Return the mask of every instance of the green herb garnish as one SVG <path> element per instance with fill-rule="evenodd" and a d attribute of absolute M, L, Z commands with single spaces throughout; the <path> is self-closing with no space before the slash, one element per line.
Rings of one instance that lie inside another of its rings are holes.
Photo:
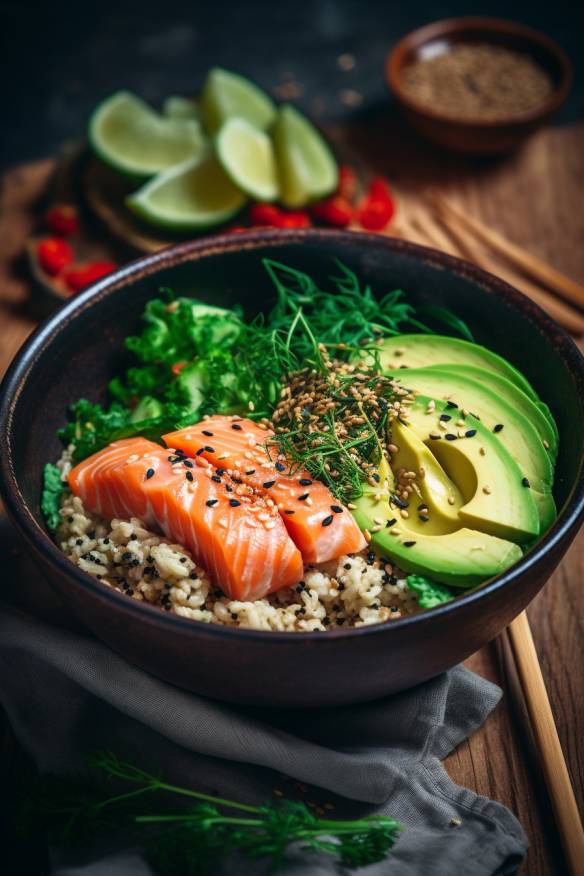
<path fill-rule="evenodd" d="M 45 465 L 43 472 L 43 487 L 41 499 L 41 509 L 47 523 L 48 529 L 53 532 L 57 529 L 61 521 L 59 510 L 64 489 L 60 470 L 54 465 L 50 463 Z"/>
<path fill-rule="evenodd" d="M 84 776 L 44 776 L 36 781 L 24 799 L 19 812 L 19 824 L 22 831 L 37 830 L 39 819 L 46 826 L 51 842 L 57 845 L 73 843 L 82 844 L 92 837 L 121 831 L 146 848 L 158 872 L 210 876 L 217 872 L 219 861 L 231 853 L 271 860 L 273 871 L 281 864 L 286 848 L 292 843 L 300 843 L 303 848 L 322 851 L 337 857 L 341 864 L 349 868 L 363 867 L 384 859 L 402 830 L 401 824 L 391 818 L 376 815 L 349 821 L 317 818 L 303 803 L 284 799 L 257 807 L 165 782 L 161 777 L 122 760 L 109 750 L 87 757 L 88 766 L 117 784 L 114 792 Z"/>

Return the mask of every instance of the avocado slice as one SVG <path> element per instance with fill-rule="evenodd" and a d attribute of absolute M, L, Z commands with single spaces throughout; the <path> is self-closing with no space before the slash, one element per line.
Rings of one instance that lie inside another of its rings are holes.
<path fill-rule="evenodd" d="M 542 402 L 535 402 L 507 378 L 481 367 L 465 365 L 462 373 L 460 365 L 448 365 L 432 365 L 424 367 L 425 372 L 438 372 L 458 376 L 463 376 L 476 382 L 492 393 L 503 398 L 523 417 L 531 421 L 542 442 L 549 445 L 546 449 L 553 463 L 556 461 L 558 446 L 558 430 L 554 419 L 547 405 Z M 400 374 L 400 379 L 407 383 L 406 378 Z M 475 410 L 471 405 L 470 410 Z"/>
<path fill-rule="evenodd" d="M 464 503 L 462 494 L 457 486 L 450 479 L 430 450 L 416 434 L 412 428 L 396 420 L 392 425 L 392 443 L 398 447 L 398 452 L 392 455 L 391 463 L 394 476 L 401 471 L 417 474 L 413 483 L 417 496 L 409 502 L 408 515 L 408 528 L 431 535 L 436 535 L 457 530 L 461 526 L 458 512 Z"/>
<path fill-rule="evenodd" d="M 455 531 L 432 535 L 410 528 L 410 519 L 402 519 L 389 503 L 388 494 L 382 495 L 377 488 L 365 483 L 363 495 L 355 502 L 356 508 L 352 512 L 359 526 L 371 532 L 371 544 L 380 554 L 388 557 L 406 572 L 429 576 L 437 582 L 460 588 L 469 588 L 501 573 L 520 559 L 522 555 L 521 547 L 511 542 L 483 532 L 464 527 Z M 396 487 L 393 475 L 386 460 L 382 460 L 380 467 L 381 481 L 387 484 L 390 492 Z M 376 520 L 382 520 L 381 529 Z"/>
<path fill-rule="evenodd" d="M 467 377 L 466 372 L 457 374 L 437 368 L 427 369 L 422 368 L 392 371 L 387 373 L 415 392 L 434 398 L 449 399 L 451 404 L 457 403 L 459 408 L 473 412 L 488 429 L 492 430 L 499 424 L 504 427 L 497 433 L 497 438 L 519 465 L 533 488 L 542 492 L 549 492 L 553 481 L 553 467 L 550 458 L 536 429 L 530 420 L 525 418 L 503 395 L 494 393 L 483 384 Z M 454 420 L 458 419 L 459 411 L 454 408 L 450 411 Z M 534 404 L 530 402 L 533 410 L 538 411 Z"/>
<path fill-rule="evenodd" d="M 538 396 L 524 376 L 505 359 L 484 347 L 468 341 L 440 335 L 403 334 L 385 339 L 379 349 L 381 370 L 393 370 L 403 367 L 419 368 L 430 365 L 455 364 L 462 366 L 477 366 L 501 375 L 513 383 L 534 401 L 538 401 Z"/>
<path fill-rule="evenodd" d="M 465 504 L 457 511 L 461 524 L 501 538 L 523 543 L 538 535 L 540 530 L 538 510 L 528 481 L 511 455 L 498 439 L 497 435 L 470 414 L 463 417 L 457 409 L 449 407 L 449 403 L 419 395 L 408 410 L 408 423 L 419 437 L 430 449 L 446 472 L 461 490 Z M 464 428 L 455 424 L 460 418 L 465 421 Z"/>

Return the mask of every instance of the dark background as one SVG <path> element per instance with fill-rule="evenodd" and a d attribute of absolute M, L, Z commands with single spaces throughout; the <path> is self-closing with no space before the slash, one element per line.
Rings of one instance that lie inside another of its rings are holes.
<path fill-rule="evenodd" d="M 297 102 L 319 120 L 328 121 L 374 111 L 390 101 L 384 82 L 383 63 L 388 49 L 404 32 L 435 19 L 464 14 L 486 14 L 516 19 L 540 29 L 559 42 L 571 57 L 575 67 L 575 86 L 557 122 L 564 123 L 584 117 L 584 3 L 488 0 L 482 4 L 433 0 L 369 0 L 254 0 L 237 2 L 160 0 L 155 4 L 133 0 L 104 0 L 100 3 L 0 0 L 0 62 L 3 114 L 0 138 L 0 165 L 7 165 L 51 154 L 63 140 L 80 133 L 95 102 L 124 86 L 155 102 L 169 93 L 195 94 L 209 65 L 217 64 L 237 69 L 269 89 L 282 83 L 291 73 L 305 90 Z M 363 98 L 360 106 L 347 107 L 339 97 L 343 89 L 356 90 Z M 338 55 L 349 52 L 356 57 L 355 69 L 344 73 L 337 64 Z"/>

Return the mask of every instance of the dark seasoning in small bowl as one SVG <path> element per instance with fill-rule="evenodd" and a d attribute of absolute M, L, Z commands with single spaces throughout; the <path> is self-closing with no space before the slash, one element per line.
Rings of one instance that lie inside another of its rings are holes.
<path fill-rule="evenodd" d="M 481 155 L 500 154 L 516 148 L 533 132 L 549 121 L 566 99 L 571 85 L 572 71 L 570 62 L 560 47 L 545 35 L 523 25 L 501 19 L 477 17 L 464 17 L 435 22 L 409 33 L 396 44 L 387 58 L 386 75 L 389 86 L 398 104 L 413 127 L 426 138 L 439 145 L 456 152 Z"/>
<path fill-rule="evenodd" d="M 458 119 L 479 120 L 495 120 L 537 109 L 553 92 L 553 82 L 550 74 L 528 54 L 492 44 L 478 43 L 460 43 L 449 48 L 445 45 L 427 47 L 438 50 L 424 53 L 404 70 L 403 89 L 408 96 L 423 107 L 437 111 Z"/>

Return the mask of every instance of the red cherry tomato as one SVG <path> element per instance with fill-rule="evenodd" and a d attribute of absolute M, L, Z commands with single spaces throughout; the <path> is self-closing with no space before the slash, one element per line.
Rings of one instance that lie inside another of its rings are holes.
<path fill-rule="evenodd" d="M 381 177 L 374 177 L 369 184 L 368 193 L 371 198 L 382 200 L 392 200 L 391 190 L 387 180 Z"/>
<path fill-rule="evenodd" d="M 88 263 L 78 268 L 68 271 L 65 276 L 65 281 L 71 292 L 77 292 L 113 271 L 117 267 L 114 263 L 106 261 L 97 261 Z"/>
<path fill-rule="evenodd" d="M 358 208 L 358 218 L 359 222 L 364 229 L 372 231 L 381 231 L 385 229 L 393 217 L 395 210 L 394 202 L 390 199 L 384 199 L 376 197 L 367 196 Z"/>
<path fill-rule="evenodd" d="M 64 240 L 60 238 L 45 238 L 38 243 L 37 248 L 37 255 L 38 261 L 42 269 L 51 276 L 55 276 L 61 273 L 65 267 L 73 261 L 73 252 L 69 244 Z"/>
<path fill-rule="evenodd" d="M 281 212 L 279 217 L 276 223 L 276 227 L 282 229 L 291 229 L 304 228 L 312 225 L 309 214 L 307 212 L 298 210 L 299 211 L 293 211 Z"/>
<path fill-rule="evenodd" d="M 172 365 L 171 368 L 172 373 L 176 376 L 178 376 L 182 370 L 186 367 L 188 363 L 183 361 L 184 362 L 177 362 Z"/>
<path fill-rule="evenodd" d="M 255 203 L 250 207 L 249 216 L 251 224 L 258 226 L 264 226 L 277 227 L 282 214 L 278 207 L 271 204 L 261 203 Z"/>
<path fill-rule="evenodd" d="M 315 219 L 329 226 L 341 228 L 346 227 L 350 222 L 353 216 L 353 208 L 349 201 L 343 197 L 338 195 L 323 201 L 319 202 L 312 207 L 311 212 Z"/>
<path fill-rule="evenodd" d="M 71 204 L 64 203 L 53 206 L 45 215 L 44 220 L 48 229 L 54 233 L 64 236 L 70 236 L 77 233 L 79 229 L 79 217 L 77 209 Z"/>

